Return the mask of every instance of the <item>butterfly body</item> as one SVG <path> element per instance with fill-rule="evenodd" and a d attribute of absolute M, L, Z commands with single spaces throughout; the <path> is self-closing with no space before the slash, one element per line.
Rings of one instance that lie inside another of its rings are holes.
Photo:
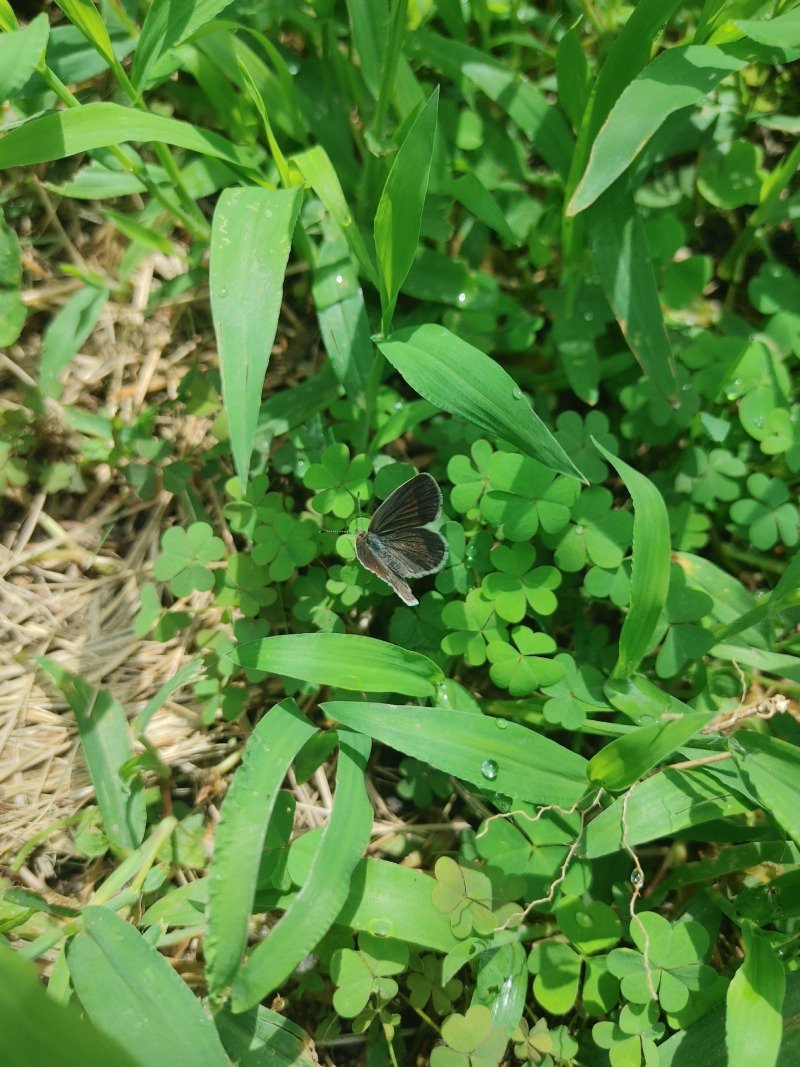
<path fill-rule="evenodd" d="M 417 474 L 393 492 L 376 510 L 366 531 L 358 532 L 355 541 L 356 557 L 362 565 L 388 584 L 407 605 L 413 606 L 418 603 L 405 579 L 419 577 L 436 572 L 444 566 L 447 558 L 447 546 L 441 534 L 425 527 L 437 519 L 441 510 L 441 493 L 436 482 L 430 474 Z"/>

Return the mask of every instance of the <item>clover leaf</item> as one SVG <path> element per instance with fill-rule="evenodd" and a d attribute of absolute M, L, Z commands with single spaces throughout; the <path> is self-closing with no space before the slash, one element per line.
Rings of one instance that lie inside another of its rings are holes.
<path fill-rule="evenodd" d="M 615 454 L 619 451 L 617 440 L 610 432 L 610 424 L 608 418 L 601 411 L 591 410 L 583 420 L 577 412 L 567 411 L 558 416 L 554 435 L 565 451 L 591 483 L 602 483 L 608 475 L 608 467 L 601 457 L 592 440 L 593 438 L 607 450 Z"/>
<path fill-rule="evenodd" d="M 746 532 L 746 536 L 754 548 L 763 551 L 773 547 L 779 540 L 788 547 L 794 547 L 800 539 L 800 518 L 796 507 L 790 501 L 789 491 L 785 483 L 777 477 L 770 478 L 760 471 L 749 476 L 746 483 L 751 498 L 737 500 L 731 507 L 730 515 L 735 525 Z"/>
<path fill-rule="evenodd" d="M 452 933 L 459 939 L 467 938 L 473 933 L 484 936 L 491 934 L 498 923 L 491 909 L 492 901 L 492 887 L 489 878 L 479 871 L 461 866 L 450 857 L 442 856 L 437 861 L 434 869 L 435 881 L 431 898 L 436 910 L 448 916 Z"/>
<path fill-rule="evenodd" d="M 492 1011 L 484 1005 L 474 1004 L 463 1014 L 455 1013 L 447 1017 L 442 1024 L 441 1033 L 447 1047 L 439 1046 L 433 1049 L 430 1059 L 431 1067 L 495 1067 L 501 1060 L 508 1041 L 508 1033 L 501 1027 L 493 1027 Z"/>
<path fill-rule="evenodd" d="M 729 211 L 748 204 L 758 204 L 764 173 L 761 169 L 762 151 L 759 146 L 742 137 L 723 145 L 715 145 L 705 157 L 698 171 L 697 182 L 698 190 L 707 201 L 716 207 Z"/>
<path fill-rule="evenodd" d="M 432 954 L 426 954 L 416 959 L 412 956 L 411 965 L 414 969 L 408 976 L 409 1000 L 416 1009 L 424 1008 L 430 999 L 436 1012 L 444 1016 L 451 1011 L 454 1003 L 458 1000 L 463 991 L 463 983 L 455 977 L 450 978 L 447 982 L 443 982 L 442 959 Z"/>
<path fill-rule="evenodd" d="M 729 400 L 739 399 L 738 414 L 741 425 L 753 439 L 760 441 L 766 436 L 766 419 L 775 408 L 786 406 L 791 392 L 791 382 L 788 369 L 773 347 L 763 341 L 755 340 L 750 343 L 737 363 L 735 380 L 729 382 L 726 390 Z"/>
<path fill-rule="evenodd" d="M 470 666 L 479 666 L 486 662 L 488 642 L 493 641 L 502 643 L 505 639 L 505 632 L 497 614 L 495 605 L 484 597 L 480 590 L 471 590 L 464 601 L 449 601 L 442 610 L 441 619 L 451 632 L 441 640 L 441 648 L 447 655 L 462 656 Z"/>
<path fill-rule="evenodd" d="M 571 946 L 559 941 L 542 941 L 535 944 L 529 956 L 528 965 L 530 971 L 536 976 L 533 983 L 533 993 L 538 1003 L 550 1014 L 560 1015 L 568 1012 L 575 1002 L 579 990 L 582 960 L 580 956 Z"/>
<path fill-rule="evenodd" d="M 549 1055 L 553 1050 L 553 1040 L 545 1019 L 540 1018 L 531 1029 L 527 1021 L 523 1017 L 511 1037 L 514 1047 L 514 1054 L 518 1059 L 534 1066 L 541 1064 L 545 1056 Z"/>
<path fill-rule="evenodd" d="M 508 690 L 512 696 L 528 696 L 544 685 L 550 685 L 558 681 L 565 673 L 562 665 L 544 657 L 555 650 L 556 645 L 552 638 L 543 633 L 535 632 L 526 626 L 518 626 L 511 632 L 515 648 L 505 641 L 491 640 L 487 645 L 487 655 L 491 663 L 490 677 L 496 684 Z"/>
<path fill-rule="evenodd" d="M 257 566 L 251 557 L 243 553 L 233 553 L 228 559 L 222 575 L 222 584 L 215 597 L 219 606 L 237 606 L 246 617 L 256 617 L 262 609 L 274 603 L 277 597 L 276 590 L 268 584 L 269 578 L 268 568 Z"/>
<path fill-rule="evenodd" d="M 630 934 L 639 951 L 626 948 L 613 949 L 608 955 L 608 965 L 610 972 L 620 979 L 622 995 L 634 1004 L 646 1005 L 651 999 L 651 988 L 655 992 L 663 1010 L 669 1014 L 681 1013 L 687 1006 L 691 998 L 703 990 L 717 985 L 718 973 L 702 962 L 708 947 L 708 935 L 700 924 L 691 920 L 672 924 L 664 917 L 654 912 L 645 912 L 630 924 Z"/>
<path fill-rule="evenodd" d="M 498 896 L 514 899 L 524 895 L 528 899 L 538 899 L 546 896 L 550 885 L 557 876 L 577 830 L 577 821 L 571 817 L 557 816 L 548 814 L 532 820 L 521 817 L 517 826 L 509 819 L 491 818 L 483 824 L 475 840 L 476 853 L 485 861 L 484 871 L 491 880 Z M 567 892 L 580 892 L 583 884 L 579 865 L 575 865 L 568 872 L 561 889 Z M 544 910 L 548 910 L 553 906 L 545 903 Z"/>
<path fill-rule="evenodd" d="M 135 618 L 133 628 L 135 634 L 139 637 L 149 636 L 153 641 L 168 642 L 179 630 L 188 626 L 192 620 L 188 612 L 180 611 L 169 611 L 162 607 L 161 600 L 156 586 L 151 583 L 145 583 L 140 590 L 140 607 Z"/>
<path fill-rule="evenodd" d="M 705 592 L 688 584 L 685 572 L 676 562 L 670 566 L 670 581 L 663 611 L 663 615 L 669 626 L 656 660 L 656 671 L 661 678 L 673 677 L 681 672 L 687 663 L 697 661 L 710 650 L 714 643 L 713 633 L 696 624 L 713 612 L 714 600 Z"/>
<path fill-rule="evenodd" d="M 794 405 L 791 410 L 783 407 L 775 408 L 766 415 L 764 426 L 764 436 L 760 443 L 761 450 L 768 455 L 783 455 L 788 469 L 794 473 L 800 470 L 800 405 Z"/>
<path fill-rule="evenodd" d="M 565 527 L 569 520 L 569 509 L 573 506 L 579 492 L 579 485 L 574 479 L 559 477 L 535 460 L 511 452 L 498 452 L 491 457 L 488 464 L 490 490 L 481 500 L 481 513 L 485 520 L 497 528 L 502 535 L 512 541 L 529 541 L 540 527 L 548 533 L 555 533 Z"/>
<path fill-rule="evenodd" d="M 269 525 L 261 525 L 256 527 L 253 534 L 253 547 L 251 555 L 254 563 L 260 566 L 268 565 L 269 578 L 275 582 L 285 582 L 297 568 L 307 565 L 316 556 L 318 531 L 313 521 L 308 519 L 299 519 L 294 515 L 284 512 L 270 513 Z"/>
<path fill-rule="evenodd" d="M 365 1008 L 371 996 L 375 996 L 379 1003 L 387 1003 L 398 993 L 398 984 L 390 976 L 400 973 L 408 966 L 409 948 L 406 943 L 376 936 L 362 931 L 358 937 L 358 951 L 346 948 L 337 950 L 331 958 L 330 973 L 336 987 L 333 998 L 333 1006 L 337 1013 L 345 1018 L 355 1018 Z"/>
<path fill-rule="evenodd" d="M 705 512 L 695 509 L 687 499 L 678 503 L 669 503 L 669 513 L 671 540 L 674 548 L 679 551 L 693 552 L 701 548 L 708 542 L 711 525 L 711 519 Z"/>
<path fill-rule="evenodd" d="M 676 478 L 675 487 L 677 491 L 688 494 L 694 502 L 711 508 L 717 501 L 730 502 L 736 500 L 740 492 L 740 481 L 748 471 L 742 460 L 729 451 L 721 448 L 707 452 L 696 446 L 683 453 L 680 472 Z"/>
<path fill-rule="evenodd" d="M 664 1035 L 665 1027 L 654 1020 L 643 1032 L 636 1032 L 632 1034 L 618 1023 L 610 1021 L 597 1022 L 592 1029 L 592 1037 L 598 1047 L 609 1051 L 609 1057 L 612 1067 L 639 1067 L 643 1062 L 646 1067 L 651 1067 L 659 1062 L 659 1055 L 656 1043 Z"/>
<path fill-rule="evenodd" d="M 611 710 L 603 695 L 603 674 L 589 663 L 579 667 L 574 658 L 566 653 L 561 653 L 554 657 L 554 662 L 562 666 L 564 671 L 563 677 L 551 685 L 542 687 L 542 692 L 548 697 L 542 710 L 547 721 L 561 726 L 566 729 L 576 730 L 584 723 L 588 715 L 600 710 Z"/>
<path fill-rule="evenodd" d="M 670 441 L 682 430 L 691 424 L 700 407 L 700 396 L 686 369 L 680 366 L 676 373 L 678 399 L 671 401 L 647 378 L 641 378 L 636 382 L 620 389 L 619 397 L 626 412 L 621 421 L 621 430 L 626 438 L 652 444 L 664 444 Z"/>
<path fill-rule="evenodd" d="M 209 591 L 214 586 L 214 574 L 207 564 L 221 560 L 224 555 L 224 545 L 221 539 L 215 536 L 210 526 L 203 522 L 195 522 L 185 530 L 180 527 L 171 527 L 162 535 L 160 555 L 156 558 L 153 569 L 154 576 L 160 581 L 168 581 L 170 590 L 175 597 L 183 597 L 194 591 Z"/>
<path fill-rule="evenodd" d="M 800 305 L 800 278 L 785 266 L 775 262 L 767 262 L 762 264 L 757 273 L 748 283 L 748 294 L 751 302 L 756 309 L 767 316 L 784 310 L 793 311 Z"/>
<path fill-rule="evenodd" d="M 310 465 L 303 478 L 304 484 L 315 493 L 312 506 L 322 514 L 332 514 L 342 519 L 348 518 L 357 510 L 356 495 L 362 503 L 368 499 L 369 493 L 368 479 L 372 471 L 372 461 L 364 455 L 357 455 L 351 461 L 349 450 L 345 444 L 340 443 L 327 446 L 322 453 L 320 462 Z"/>
<path fill-rule="evenodd" d="M 456 455 L 451 458 L 447 467 L 447 474 L 452 484 L 451 495 L 451 504 L 458 513 L 467 514 L 474 511 L 489 483 L 488 464 L 493 452 L 492 446 L 486 441 L 481 439 L 475 442 L 470 449 L 472 461 L 465 455 Z"/>
<path fill-rule="evenodd" d="M 495 570 L 483 579 L 481 589 L 486 599 L 494 602 L 498 617 L 507 622 L 519 622 L 527 615 L 528 608 L 541 615 L 550 615 L 556 610 L 557 600 L 552 591 L 561 584 L 561 575 L 556 568 L 549 566 L 532 567 L 536 557 L 535 549 L 529 544 L 518 543 L 511 546 L 499 545 L 492 550 L 490 558 Z"/>
<path fill-rule="evenodd" d="M 229 526 L 234 532 L 243 534 L 252 540 L 254 530 L 258 524 L 268 522 L 273 514 L 284 510 L 283 498 L 279 492 L 269 492 L 269 482 L 265 473 L 254 477 L 248 484 L 244 493 L 237 477 L 230 478 L 225 485 L 226 493 L 232 499 L 223 507 L 223 513 Z"/>
<path fill-rule="evenodd" d="M 608 490 L 600 486 L 592 486 L 582 492 L 571 510 L 569 527 L 557 537 L 544 537 L 545 543 L 555 548 L 555 562 L 560 569 L 571 572 L 580 570 L 589 562 L 603 568 L 613 570 L 621 564 L 632 538 L 633 518 L 629 511 L 611 510 L 614 499 Z"/>

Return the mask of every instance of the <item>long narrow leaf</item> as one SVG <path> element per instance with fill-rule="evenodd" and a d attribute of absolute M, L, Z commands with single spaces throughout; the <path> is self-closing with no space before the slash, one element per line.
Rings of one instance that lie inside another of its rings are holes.
<path fill-rule="evenodd" d="M 47 44 L 49 25 L 46 13 L 40 13 L 25 28 L 0 35 L 0 103 L 4 102 L 15 95 L 25 84 L 31 76 L 41 59 Z"/>
<path fill-rule="evenodd" d="M 137 46 L 131 73 L 131 82 L 138 91 L 147 86 L 148 76 L 159 60 L 169 49 L 178 45 L 215 17 L 220 12 L 230 4 L 232 0 L 196 0 L 192 4 L 178 0 L 154 0 L 147 12 Z"/>
<path fill-rule="evenodd" d="M 136 848 L 143 839 L 146 820 L 144 791 L 138 777 L 126 782 L 119 775 L 120 768 L 134 755 L 125 711 L 107 690 L 94 688 L 81 677 L 73 674 L 49 657 L 40 657 L 38 663 L 50 676 L 63 694 L 76 718 L 83 752 L 103 819 L 104 830 L 110 842 L 124 851 Z"/>
<path fill-rule="evenodd" d="M 254 187 L 244 188 L 226 189 L 220 196 L 213 217 L 209 269 L 212 314 L 217 338 L 224 400 L 235 466 L 241 483 L 247 484 L 251 456 L 256 434 L 263 384 L 277 327 L 283 291 L 283 281 L 295 224 L 300 210 L 302 194 L 299 189 L 273 191 Z"/>
<path fill-rule="evenodd" d="M 245 667 L 287 676 L 318 684 L 369 692 L 390 692 L 419 697 L 431 697 L 443 676 L 439 667 L 425 656 L 390 643 L 360 635 L 321 634 L 278 635 L 242 644 L 227 654 L 236 663 Z"/>
<path fill-rule="evenodd" d="M 60 375 L 93 331 L 108 300 L 108 290 L 87 285 L 77 291 L 57 314 L 48 322 L 43 339 L 39 380 L 44 395 L 59 397 L 61 390 Z"/>
<path fill-rule="evenodd" d="M 800 748 L 786 741 L 749 731 L 738 731 L 731 743 L 731 747 L 743 776 L 751 785 L 764 806 L 781 826 L 796 842 L 800 843 L 800 810 L 797 805 L 800 794 Z"/>
<path fill-rule="evenodd" d="M 204 945 L 210 991 L 218 993 L 233 981 L 246 947 L 248 927 L 254 896 L 263 843 L 280 788 L 290 763 L 300 749 L 315 733 L 315 728 L 302 714 L 293 700 L 288 699 L 273 707 L 259 722 L 248 741 L 243 763 L 234 777 L 222 807 L 209 878 L 208 935 Z"/>
<path fill-rule="evenodd" d="M 329 820 L 305 883 L 295 899 L 266 939 L 256 947 L 234 981 L 231 1004 L 236 1011 L 252 1007 L 286 980 L 305 956 L 313 950 L 332 924 L 348 897 L 352 873 L 369 840 L 372 823 L 372 808 L 365 790 L 364 777 L 370 746 L 369 740 L 361 735 L 342 732 L 340 736 L 336 791 Z"/>
<path fill-rule="evenodd" d="M 442 326 L 434 323 L 397 331 L 388 339 L 377 342 L 381 352 L 417 393 L 440 409 L 448 411 L 473 424 L 492 436 L 507 440 L 554 471 L 578 478 L 583 476 L 530 405 L 511 377 L 492 359 Z"/>
<path fill-rule="evenodd" d="M 84 931 L 77 934 L 68 947 L 67 958 L 72 982 L 85 1013 L 98 1029 L 122 1044 L 138 1064 L 155 1066 L 166 1063 L 216 1065 L 225 1066 L 228 1062 L 213 1023 L 205 1013 L 200 1002 L 167 961 L 129 924 L 108 908 L 91 906 L 83 910 Z"/>
<path fill-rule="evenodd" d="M 783 1035 L 783 1022 L 782 1011 L 786 989 L 786 975 L 783 965 L 766 937 L 752 922 L 744 920 L 742 932 L 745 949 L 745 958 L 730 984 L 727 994 L 725 1028 L 729 1067 L 749 1067 L 756 1062 L 761 1067 L 771 1067 L 778 1061 Z"/>
<path fill-rule="evenodd" d="M 636 670 L 648 649 L 665 601 L 669 582 L 670 551 L 669 522 L 665 504 L 659 491 L 648 478 L 636 471 L 595 441 L 596 446 L 607 461 L 618 471 L 630 493 L 634 507 L 633 548 L 630 609 L 623 624 L 619 644 L 619 653 L 612 677 L 625 678 Z"/>
<path fill-rule="evenodd" d="M 548 738 L 515 723 L 435 708 L 397 706 L 385 704 L 330 701 L 321 706 L 331 718 L 446 772 L 480 787 L 490 788 L 506 795 L 540 804 L 572 805 L 587 791 L 586 762 L 582 757 Z"/>

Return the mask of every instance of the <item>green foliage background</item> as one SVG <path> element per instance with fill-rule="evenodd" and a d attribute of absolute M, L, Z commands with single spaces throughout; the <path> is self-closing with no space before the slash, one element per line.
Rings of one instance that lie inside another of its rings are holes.
<path fill-rule="evenodd" d="M 79 285 L 44 331 L 38 381 L 0 411 L 0 508 L 13 522 L 35 491 L 81 496 L 102 463 L 141 501 L 166 493 L 168 516 L 135 624 L 137 636 L 156 643 L 186 635 L 193 658 L 132 722 L 118 702 L 45 656 L 36 665 L 63 693 L 75 716 L 97 799 L 72 829 L 76 853 L 103 866 L 92 892 L 68 907 L 6 883 L 0 917 L 17 953 L 0 952 L 0 1020 L 26 1034 L 14 1063 L 35 1063 L 74 1042 L 82 1063 L 306 1063 L 312 1037 L 335 1063 L 554 1064 L 793 1063 L 797 1054 L 799 609 L 800 469 L 797 82 L 800 6 L 755 0 L 518 3 L 514 0 L 323 0 L 313 3 L 67 1 L 26 23 L 0 0 L 0 91 L 7 104 L 0 162 L 6 172 L 0 229 L 0 343 L 11 350 L 25 327 L 23 253 L 42 239 L 21 231 L 36 181 L 67 209 L 88 200 L 125 249 L 103 276 L 63 263 Z M 125 421 L 61 402 L 62 377 L 109 303 L 130 300 L 134 271 L 151 254 L 178 256 L 182 269 L 151 293 L 148 315 L 189 293 L 217 336 L 218 372 L 188 364 L 178 396 Z M 421 468 L 443 487 L 447 567 L 414 585 L 420 604 L 410 609 L 353 558 L 359 518 Z M 203 844 L 206 810 L 162 806 L 178 778 L 147 739 L 148 723 L 170 693 L 191 685 L 210 730 L 243 723 L 247 742 L 222 806 L 211 859 Z M 327 826 L 293 837 L 296 796 L 284 787 L 289 766 L 301 785 L 335 760 L 335 790 Z M 279 387 L 262 394 L 273 342 L 287 320 L 304 323 L 316 355 L 288 346 Z M 165 418 L 212 417 L 215 447 L 203 451 L 159 433 Z M 369 778 L 409 831 L 373 849 Z M 191 991 L 162 956 L 193 937 L 201 948 L 202 985 Z M 71 451 L 55 461 L 40 446 L 45 417 L 58 419 Z M 52 963 L 45 995 L 21 957 Z"/>

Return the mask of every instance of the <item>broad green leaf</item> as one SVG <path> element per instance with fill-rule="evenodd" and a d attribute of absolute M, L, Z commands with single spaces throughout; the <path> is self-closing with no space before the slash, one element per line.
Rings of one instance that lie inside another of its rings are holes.
<path fill-rule="evenodd" d="M 587 166 L 567 208 L 568 215 L 576 215 L 592 204 L 630 165 L 664 121 L 676 111 L 696 105 L 717 86 L 722 79 L 744 67 L 748 61 L 715 46 L 692 45 L 670 49 L 660 54 L 622 92 L 593 142 Z"/>
<path fill-rule="evenodd" d="M 9 947 L 4 938 L 0 938 L 0 1030 L 6 1037 L 3 1050 L 4 1067 L 30 1067 L 34 1064 L 58 1064 L 64 1067 L 133 1067 L 142 1061 L 126 1052 L 122 1044 L 100 1032 L 73 1009 L 57 1003 L 45 990 L 34 966 Z"/>
<path fill-rule="evenodd" d="M 227 1006 L 215 1015 L 214 1021 L 225 1049 L 232 1062 L 250 1067 L 317 1067 L 318 1061 L 310 1036 L 288 1018 L 261 1004 L 251 1011 L 235 1014 Z"/>
<path fill-rule="evenodd" d="M 305 181 L 319 198 L 343 235 L 366 278 L 373 282 L 377 280 L 375 265 L 348 204 L 335 169 L 324 149 L 318 144 L 309 149 L 291 156 L 289 161 L 297 167 Z"/>
<path fill-rule="evenodd" d="M 800 843 L 800 807 L 797 800 L 800 795 L 800 749 L 794 744 L 751 731 L 739 730 L 731 739 L 730 746 L 744 778 L 749 781 L 765 807 L 782 827 L 795 841 Z"/>
<path fill-rule="evenodd" d="M 329 717 L 419 760 L 482 788 L 536 803 L 571 806 L 587 791 L 585 759 L 548 738 L 516 723 L 441 709 L 343 701 L 328 701 L 321 706 Z"/>
<path fill-rule="evenodd" d="M 782 1010 L 786 991 L 786 975 L 783 966 L 766 937 L 750 921 L 745 920 L 741 928 L 745 951 L 745 958 L 730 984 L 727 992 L 725 1028 L 729 1067 L 751 1067 L 755 1062 L 761 1067 L 772 1067 L 778 1060 L 783 1034 Z"/>
<path fill-rule="evenodd" d="M 558 110 L 551 105 L 539 88 L 518 73 L 507 68 L 481 50 L 457 41 L 447 39 L 427 30 L 419 30 L 410 39 L 411 45 L 419 56 L 436 67 L 458 84 L 465 78 L 503 109 L 529 140 L 547 165 L 559 175 L 565 176 L 569 170 L 573 147 L 573 141 L 567 124 Z"/>
<path fill-rule="evenodd" d="M 242 167 L 252 166 L 252 154 L 234 145 L 221 136 L 186 122 L 108 102 L 98 102 L 35 117 L 6 133 L 0 141 L 0 169 L 27 166 L 69 157 L 78 154 L 131 141 L 162 142 L 221 159 Z"/>
<path fill-rule="evenodd" d="M 248 740 L 242 765 L 234 776 L 222 806 L 209 877 L 208 933 L 204 945 L 209 986 L 212 993 L 219 993 L 233 981 L 244 954 L 264 839 L 283 779 L 294 756 L 316 732 L 316 728 L 302 714 L 293 700 L 287 699 L 273 707 L 259 722 Z"/>
<path fill-rule="evenodd" d="M 106 304 L 109 296 L 108 290 L 87 285 L 77 291 L 54 317 L 50 319 L 43 336 L 39 380 L 41 390 L 46 396 L 59 397 L 61 392 L 61 375 L 93 331 Z"/>
<path fill-rule="evenodd" d="M 224 1065 L 229 1064 L 213 1023 L 204 1011 L 200 1001 L 165 959 L 130 925 L 108 908 L 91 906 L 83 910 L 84 929 L 68 945 L 67 958 L 72 983 L 84 1010 L 91 1021 L 99 1030 L 123 1044 L 135 1061 L 141 1065 L 184 1064 Z"/>
<path fill-rule="evenodd" d="M 602 287 L 631 352 L 658 390 L 666 397 L 675 397 L 677 387 L 673 353 L 664 325 L 656 282 L 643 224 L 627 184 L 627 178 L 622 177 L 593 204 L 587 215 L 591 252 Z"/>
<path fill-rule="evenodd" d="M 648 650 L 665 601 L 669 582 L 670 552 L 669 522 L 666 507 L 659 491 L 648 478 L 635 470 L 595 441 L 596 446 L 606 460 L 617 470 L 631 495 L 634 508 L 633 547 L 631 581 L 630 609 L 623 623 L 619 643 L 619 654 L 611 677 L 624 679 L 635 671 Z"/>
<path fill-rule="evenodd" d="M 331 633 L 278 635 L 242 644 L 227 654 L 234 662 L 245 667 L 299 679 L 317 684 L 368 692 L 390 692 L 419 697 L 431 697 L 443 677 L 440 668 L 425 656 L 390 643 L 360 635 Z"/>
<path fill-rule="evenodd" d="M 627 795 L 618 799 L 587 826 L 583 851 L 587 858 L 596 858 L 618 851 L 625 843 L 632 848 L 643 843 L 666 837 L 713 820 L 741 813 L 748 810 L 739 795 L 720 779 L 702 770 L 678 771 L 668 768 L 633 786 Z M 623 829 L 623 807 L 626 825 Z"/>
<path fill-rule="evenodd" d="M 254 187 L 226 189 L 219 198 L 213 216 L 209 267 L 211 304 L 219 354 L 223 394 L 236 470 L 242 484 L 247 484 L 251 456 L 255 438 L 264 380 L 277 327 L 282 297 L 284 276 L 302 196 L 299 189 L 273 191 Z"/>
<path fill-rule="evenodd" d="M 364 778 L 370 747 L 369 740 L 361 735 L 342 732 L 340 736 L 336 790 L 330 817 L 303 887 L 266 939 L 256 946 L 234 981 L 232 992 L 232 1006 L 237 1011 L 251 1007 L 287 980 L 304 957 L 314 949 L 336 918 L 347 899 L 354 869 L 369 841 L 372 824 L 372 808 L 365 790 Z"/>
<path fill-rule="evenodd" d="M 545 464 L 551 470 L 580 479 L 582 475 L 529 404 L 522 391 L 500 365 L 479 350 L 438 324 L 426 324 L 398 331 L 389 338 L 377 342 L 382 353 L 415 391 L 435 406 L 474 424 L 489 435 L 510 441 L 523 452 Z"/>
<path fill-rule="evenodd" d="M 11 98 L 27 83 L 40 61 L 46 48 L 49 30 L 48 16 L 41 12 L 25 28 L 0 34 L 0 104 Z"/>
<path fill-rule="evenodd" d="M 800 9 L 796 7 L 779 16 L 768 20 L 754 19 L 734 20 L 733 25 L 747 37 L 758 43 L 778 48 L 795 48 L 800 47 Z"/>
<path fill-rule="evenodd" d="M 232 0 L 195 0 L 191 3 L 181 0 L 155 0 L 148 9 L 136 49 L 130 80 L 138 92 L 147 87 L 149 74 L 166 52 L 188 38 L 230 4 Z"/>
<path fill-rule="evenodd" d="M 94 688 L 82 678 L 68 671 L 50 657 L 42 656 L 37 661 L 60 689 L 76 718 L 83 752 L 102 815 L 105 833 L 111 843 L 121 850 L 132 850 L 140 844 L 144 835 L 146 819 L 144 790 L 138 777 L 127 782 L 120 779 L 119 770 L 134 755 L 125 712 L 108 690 Z"/>
<path fill-rule="evenodd" d="M 641 727 L 634 732 L 616 739 L 596 754 L 589 762 L 586 773 L 591 781 L 613 791 L 624 789 L 631 785 L 668 756 L 681 747 L 716 715 L 716 709 L 693 714 L 687 707 L 687 713 L 675 720 Z"/>
<path fill-rule="evenodd" d="M 417 250 L 435 140 L 438 109 L 439 91 L 437 87 L 413 123 L 397 153 L 382 192 L 375 216 L 374 231 L 382 312 L 382 328 L 384 333 L 388 333 L 400 289 L 411 268 Z"/>

